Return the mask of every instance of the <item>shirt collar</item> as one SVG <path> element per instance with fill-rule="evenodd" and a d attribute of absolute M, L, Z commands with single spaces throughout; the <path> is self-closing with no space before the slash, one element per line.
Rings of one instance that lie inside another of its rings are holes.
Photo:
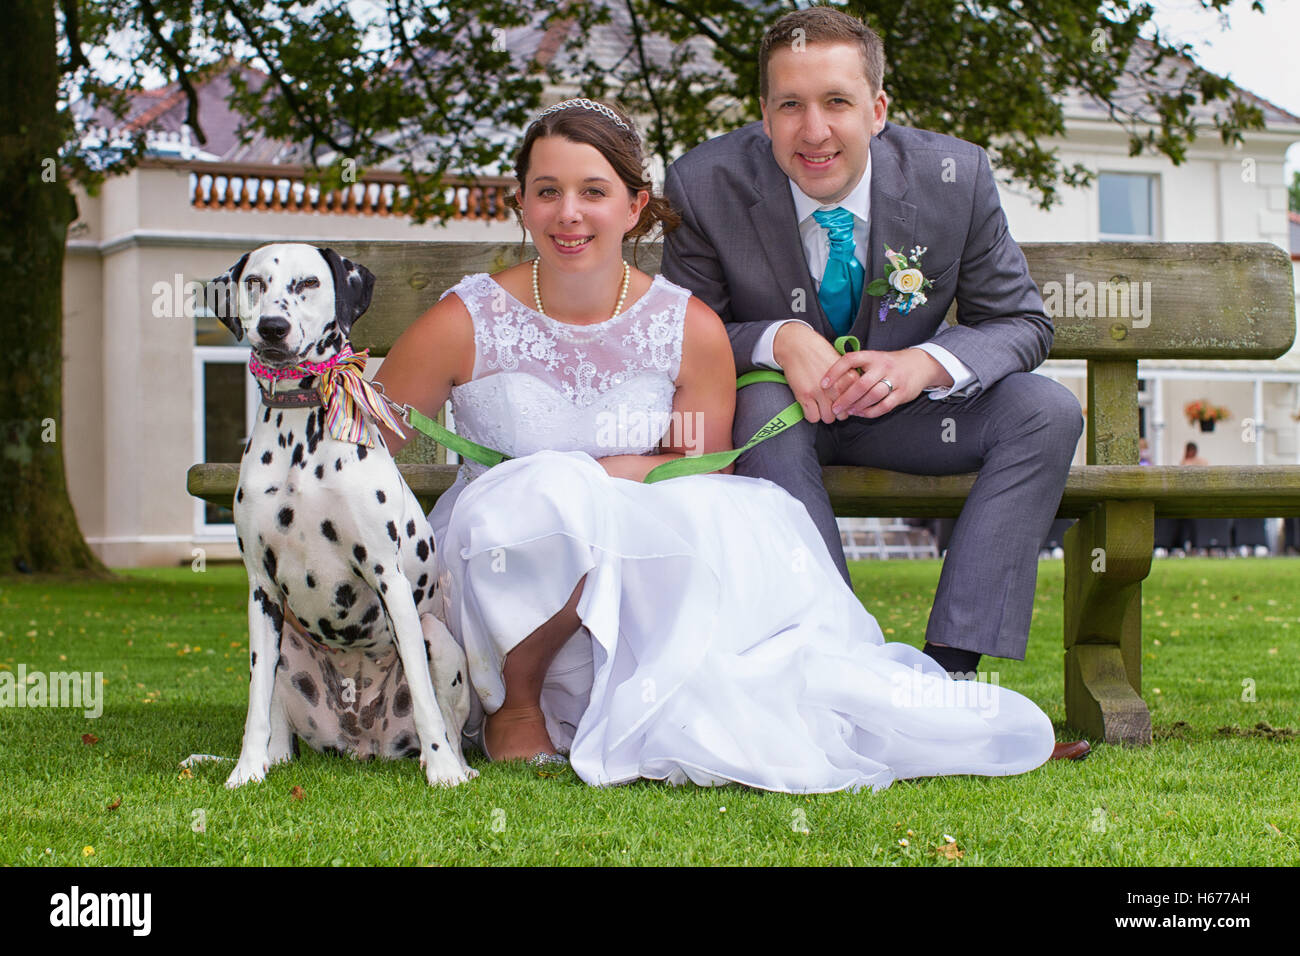
<path fill-rule="evenodd" d="M 860 180 L 851 193 L 838 203 L 831 205 L 824 205 L 802 192 L 793 180 L 788 179 L 795 209 L 797 222 L 802 223 L 811 217 L 816 210 L 843 207 L 864 223 L 869 222 L 870 204 L 870 190 L 872 174 L 872 164 L 870 152 L 868 150 L 868 162 Z"/>

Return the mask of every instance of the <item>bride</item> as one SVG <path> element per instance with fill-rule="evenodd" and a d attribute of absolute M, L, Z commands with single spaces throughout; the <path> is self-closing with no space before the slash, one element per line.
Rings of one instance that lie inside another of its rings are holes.
<path fill-rule="evenodd" d="M 652 196 L 633 123 L 619 110 L 586 100 L 570 100 L 546 110 L 529 128 L 517 158 L 518 206 L 539 257 L 498 273 L 467 276 L 400 336 L 377 375 L 389 396 L 433 416 L 450 396 L 459 434 L 513 457 L 489 469 L 469 461 L 431 513 L 446 624 L 466 650 L 470 681 L 481 704 L 466 729 L 494 760 L 544 757 L 564 750 L 581 779 L 601 786 L 646 778 L 711 785 L 733 782 L 787 793 L 887 787 L 894 779 L 943 774 L 1014 775 L 1038 767 L 1053 753 L 1054 734 L 1046 715 L 1025 697 L 990 683 L 954 680 L 911 645 L 884 642 L 880 627 L 843 582 L 803 505 L 770 482 L 724 474 L 696 475 L 647 484 L 641 480 L 660 462 L 730 448 L 736 377 L 728 336 L 717 315 L 683 289 L 624 262 L 623 242 L 675 221 L 664 200 Z M 390 432 L 384 435 L 395 453 L 405 442 Z"/>

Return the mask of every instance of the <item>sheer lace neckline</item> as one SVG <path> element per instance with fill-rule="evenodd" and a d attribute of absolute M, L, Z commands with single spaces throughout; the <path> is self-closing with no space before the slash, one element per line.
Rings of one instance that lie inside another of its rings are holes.
<path fill-rule="evenodd" d="M 482 273 L 487 281 L 497 288 L 514 303 L 531 315 L 537 317 L 553 328 L 574 331 L 603 329 L 640 310 L 661 283 L 662 274 L 655 274 L 650 285 L 636 301 L 625 307 L 623 311 L 599 322 L 580 324 L 564 322 L 539 311 L 516 297 L 490 274 Z"/>

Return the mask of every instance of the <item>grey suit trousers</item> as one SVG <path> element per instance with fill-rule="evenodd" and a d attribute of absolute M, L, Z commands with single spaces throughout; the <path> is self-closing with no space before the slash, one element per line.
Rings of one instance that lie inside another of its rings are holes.
<path fill-rule="evenodd" d="M 736 473 L 773 480 L 805 504 L 847 582 L 848 574 L 834 515 L 819 472 L 822 464 L 862 465 L 922 475 L 980 472 L 954 529 L 926 631 L 927 641 L 1000 657 L 1024 658 L 1036 584 L 1038 549 L 1056 513 L 1068 471 L 1083 425 L 1079 402 L 1067 388 L 1043 376 L 1020 371 L 1008 375 L 965 400 L 932 400 L 925 394 L 877 419 L 852 418 L 829 424 L 803 422 L 746 452 L 737 460 Z M 733 436 L 737 447 L 794 398 L 788 387 L 775 383 L 759 383 L 739 391 Z"/>

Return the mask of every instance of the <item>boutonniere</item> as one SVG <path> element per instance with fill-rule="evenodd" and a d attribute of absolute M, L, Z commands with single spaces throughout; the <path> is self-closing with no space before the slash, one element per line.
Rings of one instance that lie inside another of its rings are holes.
<path fill-rule="evenodd" d="M 928 247 L 913 247 L 910 255 L 904 255 L 885 246 L 886 261 L 884 277 L 872 280 L 867 288 L 867 294 L 882 299 L 878 315 L 883 322 L 889 309 L 893 308 L 905 315 L 917 307 L 926 303 L 927 297 L 923 290 L 930 288 L 933 284 L 921 271 L 921 260 Z"/>

